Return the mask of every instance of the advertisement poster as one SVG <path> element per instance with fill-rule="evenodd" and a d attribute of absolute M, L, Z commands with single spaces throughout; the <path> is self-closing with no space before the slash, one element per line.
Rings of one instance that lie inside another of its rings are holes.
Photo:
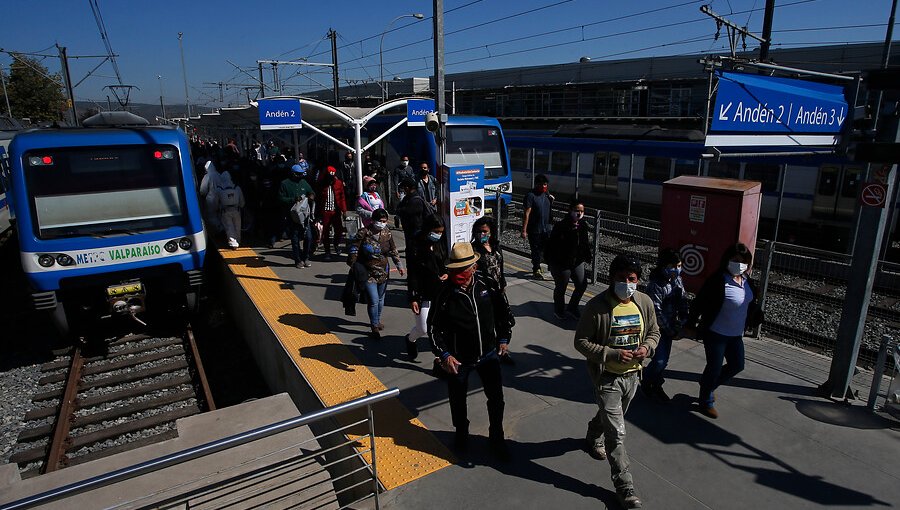
<path fill-rule="evenodd" d="M 450 247 L 456 242 L 470 242 L 472 227 L 476 220 L 484 216 L 484 165 L 467 165 L 449 166 L 445 165 L 442 170 L 446 191 L 445 196 L 449 197 L 448 202 L 444 207 L 444 215 L 448 242 Z"/>

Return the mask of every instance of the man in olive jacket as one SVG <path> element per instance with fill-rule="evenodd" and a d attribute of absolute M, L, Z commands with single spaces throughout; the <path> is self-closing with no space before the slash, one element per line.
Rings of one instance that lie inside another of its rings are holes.
<path fill-rule="evenodd" d="M 641 500 L 636 496 L 624 442 L 625 436 L 624 415 L 638 387 L 643 360 L 652 356 L 660 337 L 653 303 L 649 296 L 636 290 L 641 276 L 640 261 L 625 255 L 618 255 L 609 267 L 610 288 L 588 302 L 577 326 L 574 342 L 576 349 L 586 357 L 599 409 L 596 415 L 589 423 L 587 434 L 587 448 L 592 457 L 600 459 L 608 458 L 611 469 L 611 477 L 623 508 L 641 508 Z"/>

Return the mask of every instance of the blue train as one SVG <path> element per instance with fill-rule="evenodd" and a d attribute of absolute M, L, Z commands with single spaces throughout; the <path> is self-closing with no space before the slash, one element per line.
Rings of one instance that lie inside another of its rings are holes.
<path fill-rule="evenodd" d="M 20 131 L 11 141 L 5 179 L 20 250 L 20 257 L 35 309 L 47 312 L 60 333 L 67 334 L 74 319 L 129 315 L 139 320 L 137 314 L 144 312 L 163 312 L 178 307 L 196 310 L 206 248 L 206 242 L 188 142 L 182 130 L 148 125 L 146 120 L 125 112 L 103 113 L 84 121 L 85 128 L 49 128 Z"/>
<path fill-rule="evenodd" d="M 507 130 L 506 137 L 513 174 L 513 182 L 518 190 L 529 190 L 533 173 L 547 174 L 556 197 L 566 201 L 577 192 L 579 199 L 605 210 L 624 211 L 630 188 L 633 212 L 651 218 L 658 217 L 662 194 L 662 182 L 683 174 L 761 181 L 763 194 L 762 209 L 763 229 L 770 232 L 777 210 L 779 191 L 784 190 L 779 240 L 839 251 L 848 249 L 866 165 L 833 155 L 798 156 L 760 155 L 752 157 L 726 158 L 716 161 L 702 159 L 701 155 L 710 151 L 704 145 L 704 133 L 694 130 L 668 129 L 650 126 L 595 125 L 591 126 L 564 126 L 555 131 Z M 897 235 L 897 219 L 896 214 L 890 231 Z M 784 163 L 786 171 L 782 179 L 781 167 Z"/>

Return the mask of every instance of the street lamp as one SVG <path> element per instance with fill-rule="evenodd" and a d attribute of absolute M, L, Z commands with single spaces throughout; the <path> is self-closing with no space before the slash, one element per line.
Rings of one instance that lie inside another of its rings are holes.
<path fill-rule="evenodd" d="M 424 19 L 424 14 L 420 13 L 413 14 L 406 14 L 398 16 L 389 22 L 381 35 L 380 42 L 379 58 L 380 66 L 380 80 L 382 92 L 382 102 L 387 101 L 387 91 L 383 73 L 383 45 L 384 37 L 392 24 L 398 20 L 407 17 L 413 17 L 419 20 Z"/>
<path fill-rule="evenodd" d="M 191 108 L 189 99 L 188 84 L 184 55 L 182 37 L 183 39 L 183 32 L 178 32 L 178 38 L 181 55 L 181 61 L 183 70 L 184 84 L 187 114 L 187 118 L 191 118 Z"/>

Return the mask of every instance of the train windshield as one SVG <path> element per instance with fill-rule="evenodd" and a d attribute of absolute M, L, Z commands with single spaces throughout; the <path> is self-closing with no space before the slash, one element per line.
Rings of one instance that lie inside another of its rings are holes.
<path fill-rule="evenodd" d="M 35 233 L 42 239 L 78 236 L 99 236 L 129 234 L 142 231 L 163 229 L 184 223 L 184 195 L 181 177 L 180 156 L 175 146 L 141 146 L 85 147 L 33 150 L 26 153 L 23 157 L 27 186 L 32 199 L 35 221 Z"/>
<path fill-rule="evenodd" d="M 450 165 L 483 164 L 485 168 L 485 179 L 494 179 L 507 176 L 506 160 L 503 156 L 505 149 L 499 128 L 486 126 L 447 126 L 447 146 L 446 163 Z"/>

